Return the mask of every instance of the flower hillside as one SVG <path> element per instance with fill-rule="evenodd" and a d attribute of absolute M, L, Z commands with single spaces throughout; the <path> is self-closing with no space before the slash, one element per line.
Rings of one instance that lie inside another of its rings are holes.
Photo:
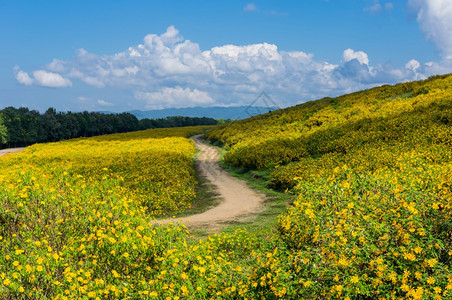
<path fill-rule="evenodd" d="M 428 80 L 380 87 L 335 98 L 327 98 L 248 119 L 213 130 L 206 135 L 213 141 L 220 141 L 229 149 L 224 158 L 226 163 L 246 169 L 264 169 L 267 173 L 269 186 L 298 193 L 298 199 L 278 219 L 278 238 L 282 240 L 286 251 L 279 266 L 293 276 L 285 281 L 288 287 L 298 282 L 298 288 L 287 290 L 293 298 L 344 299 L 370 298 L 375 299 L 448 299 L 452 297 L 452 274 L 450 267 L 452 256 L 452 75 L 432 77 Z"/>

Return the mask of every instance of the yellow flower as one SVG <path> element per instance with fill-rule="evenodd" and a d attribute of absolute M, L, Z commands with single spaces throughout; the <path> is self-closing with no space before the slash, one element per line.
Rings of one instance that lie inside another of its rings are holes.
<path fill-rule="evenodd" d="M 412 253 L 404 253 L 404 258 L 407 260 L 414 261 L 416 258 L 416 256 Z"/>
<path fill-rule="evenodd" d="M 92 291 L 90 292 L 88 292 L 87 296 L 91 298 L 97 297 L 96 296 L 96 292 Z"/>
<path fill-rule="evenodd" d="M 148 294 L 152 297 L 157 297 L 158 295 L 158 293 L 154 291 L 153 291 Z"/>
<path fill-rule="evenodd" d="M 435 294 L 436 293 L 438 294 L 441 293 L 442 291 L 441 287 L 434 287 Z"/>
<path fill-rule="evenodd" d="M 181 287 L 181 292 L 182 290 L 183 295 L 186 295 L 184 296 L 188 295 L 188 290 L 186 286 L 185 285 Z"/>
<path fill-rule="evenodd" d="M 122 255 L 126 258 L 128 258 L 130 256 L 127 252 Z"/>
<path fill-rule="evenodd" d="M 350 280 L 352 283 L 358 283 L 359 282 L 359 278 L 356 274 L 355 276 L 352 276 Z"/>
<path fill-rule="evenodd" d="M 36 268 L 37 271 L 39 272 L 43 271 L 43 267 L 40 265 L 39 264 Z"/>
<path fill-rule="evenodd" d="M 435 258 L 431 258 L 433 259 L 426 260 L 427 264 L 431 267 L 434 267 L 437 263 L 438 262 Z"/>
<path fill-rule="evenodd" d="M 435 283 L 435 279 L 434 278 L 430 276 L 429 278 L 428 276 L 427 283 L 430 284 L 434 284 Z"/>

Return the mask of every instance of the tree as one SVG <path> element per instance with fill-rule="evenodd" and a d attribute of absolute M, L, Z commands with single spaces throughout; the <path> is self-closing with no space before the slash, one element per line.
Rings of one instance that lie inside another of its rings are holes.
<path fill-rule="evenodd" d="M 7 142 L 7 129 L 5 125 L 4 126 L 3 117 L 0 113 L 0 144 L 6 144 Z"/>

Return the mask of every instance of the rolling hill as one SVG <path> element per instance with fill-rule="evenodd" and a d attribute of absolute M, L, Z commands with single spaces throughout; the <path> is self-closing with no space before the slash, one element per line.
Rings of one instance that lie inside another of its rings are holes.
<path fill-rule="evenodd" d="M 330 299 L 394 299 L 398 298 L 417 299 L 431 299 L 452 298 L 452 276 L 450 268 L 452 250 L 452 75 L 431 77 L 427 80 L 379 87 L 334 98 L 326 98 L 228 124 L 207 133 L 208 138 L 228 149 L 223 159 L 226 163 L 263 177 L 270 187 L 295 193 L 299 197 L 278 219 L 278 240 L 283 242 L 284 254 L 277 260 L 267 259 L 268 264 L 274 263 L 270 278 L 281 280 L 289 298 Z M 261 295 L 271 296 L 261 291 Z"/>

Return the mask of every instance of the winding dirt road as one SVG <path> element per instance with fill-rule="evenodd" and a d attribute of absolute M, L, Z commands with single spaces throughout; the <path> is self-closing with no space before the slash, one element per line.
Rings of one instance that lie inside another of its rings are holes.
<path fill-rule="evenodd" d="M 200 140 L 201 135 L 192 136 L 192 139 L 200 151 L 197 156 L 199 166 L 198 170 L 213 186 L 216 192 L 222 200 L 219 205 L 202 213 L 183 218 L 173 219 L 156 220 L 157 223 L 165 223 L 176 222 L 183 223 L 190 227 L 204 227 L 208 226 L 209 230 L 214 230 L 222 223 L 240 220 L 250 216 L 262 210 L 263 206 L 264 196 L 258 194 L 247 186 L 245 182 L 229 174 L 219 166 L 219 153 L 217 149 Z M 20 152 L 26 148 L 13 148 L 9 149 L 0 150 L 0 156 L 10 153 Z"/>
<path fill-rule="evenodd" d="M 202 213 L 178 219 L 173 219 L 157 220 L 158 223 L 180 222 L 185 224 L 190 227 L 195 226 L 195 227 L 208 225 L 210 229 L 217 227 L 220 223 L 226 222 L 235 221 L 249 216 L 254 213 L 261 211 L 264 198 L 246 185 L 246 183 L 239 179 L 230 175 L 219 166 L 219 153 L 217 149 L 207 144 L 200 140 L 200 135 L 192 136 L 192 139 L 200 151 L 197 156 L 197 160 L 199 164 L 199 172 L 212 184 L 222 200 L 222 202 L 217 206 Z"/>
<path fill-rule="evenodd" d="M 9 153 L 14 153 L 19 152 L 25 149 L 25 147 L 21 147 L 23 148 L 12 148 L 0 150 L 0 156 L 2 156 Z"/>

